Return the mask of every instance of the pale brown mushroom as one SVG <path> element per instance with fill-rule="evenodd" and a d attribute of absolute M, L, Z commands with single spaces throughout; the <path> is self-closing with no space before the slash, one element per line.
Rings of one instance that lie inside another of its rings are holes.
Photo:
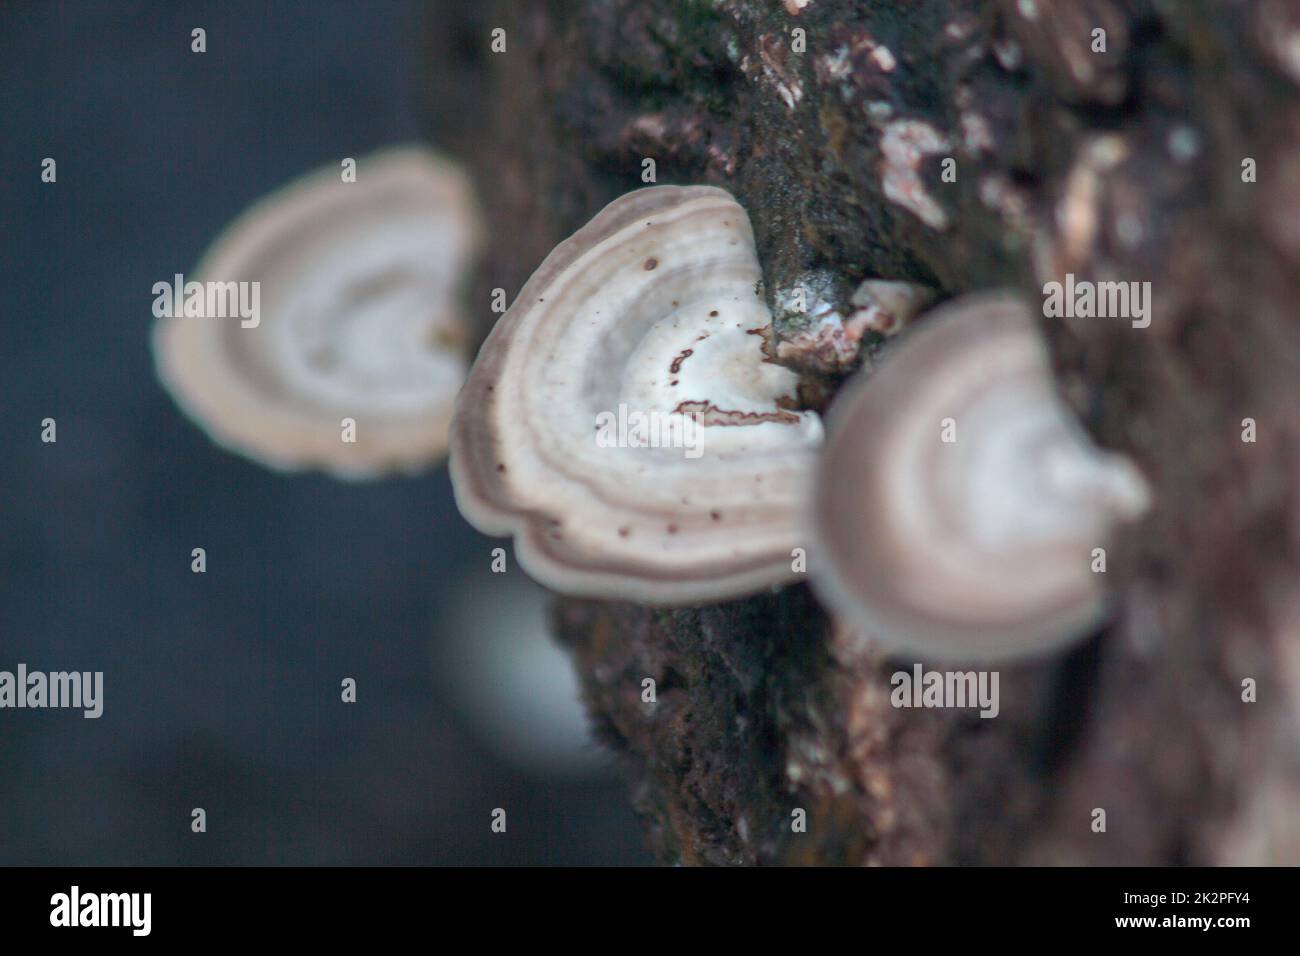
<path fill-rule="evenodd" d="M 261 311 L 255 322 L 227 316 L 169 314 L 156 324 L 153 340 L 159 376 L 182 408 L 220 444 L 276 469 L 320 468 L 349 479 L 419 469 L 442 461 L 454 399 L 467 371 L 466 330 L 455 293 L 479 239 L 480 227 L 470 184 L 456 166 L 423 148 L 403 146 L 358 159 L 355 182 L 345 181 L 334 166 L 297 180 L 251 207 L 216 239 L 189 280 L 200 283 L 255 283 Z"/>
<path fill-rule="evenodd" d="M 814 588 L 862 637 L 893 651 L 925 658 L 987 661 L 1045 652 L 1084 635 L 1099 622 L 1105 603 L 1104 575 L 1093 572 L 1094 549 L 1107 545 L 1114 523 L 1138 516 L 1148 504 L 1145 480 L 1125 458 L 1095 448 L 1056 394 L 1044 345 L 1025 300 L 1010 294 L 988 293 L 960 298 L 925 315 L 873 372 L 851 385 L 832 407 L 829 435 L 810 512 L 818 544 L 809 555 Z"/>

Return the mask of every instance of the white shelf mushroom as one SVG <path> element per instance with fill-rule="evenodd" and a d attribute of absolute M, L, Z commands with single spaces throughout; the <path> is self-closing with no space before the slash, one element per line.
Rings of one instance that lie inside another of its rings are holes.
<path fill-rule="evenodd" d="M 726 191 L 711 187 L 652 187 L 621 196 L 546 258 L 485 342 L 460 398 L 452 430 L 450 467 L 458 505 L 467 519 L 486 534 L 514 534 L 521 563 L 540 582 L 560 592 L 668 605 L 714 601 L 753 592 L 799 576 L 791 551 L 803 544 L 802 511 L 823 429 L 817 415 L 792 409 L 797 376 L 765 360 L 760 334 L 772 321 L 759 292 L 761 276 L 747 214 Z"/>
<path fill-rule="evenodd" d="M 850 385 L 832 408 L 830 432 L 811 509 L 818 544 L 810 551 L 809 571 L 815 589 L 846 622 L 887 649 L 931 659 L 990 661 L 1044 652 L 1082 636 L 1097 623 L 1104 606 L 1103 575 L 1093 572 L 1094 549 L 1105 546 L 1114 522 L 1137 517 L 1148 505 L 1147 483 L 1127 460 L 1094 447 L 1054 391 L 1047 354 L 1026 302 L 1010 294 L 990 293 L 964 297 L 930 312 L 871 375 Z"/>
<path fill-rule="evenodd" d="M 173 311 L 155 325 L 154 349 L 159 375 L 180 406 L 221 445 L 278 469 L 320 468 L 347 479 L 416 470 L 442 460 L 454 399 L 467 371 L 466 330 L 454 295 L 481 233 L 470 181 L 453 164 L 420 147 L 398 147 L 358 159 L 355 182 L 345 182 L 336 166 L 308 175 L 253 205 L 216 239 L 189 280 L 211 288 L 217 283 L 257 283 L 259 314 L 254 321 Z"/>

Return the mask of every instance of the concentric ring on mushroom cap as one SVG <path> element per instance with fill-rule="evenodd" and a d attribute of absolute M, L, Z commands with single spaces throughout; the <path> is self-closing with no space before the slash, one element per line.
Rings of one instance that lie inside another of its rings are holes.
<path fill-rule="evenodd" d="M 726 191 L 711 187 L 652 187 L 621 196 L 546 258 L 486 340 L 460 397 L 452 428 L 450 469 L 458 505 L 469 521 L 487 534 L 514 534 L 521 562 L 536 579 L 561 592 L 662 604 L 690 604 L 739 596 L 794 578 L 791 550 L 804 544 L 801 519 L 822 427 L 816 414 L 788 410 L 798 380 L 792 372 L 765 361 L 760 333 L 771 321 L 759 291 L 761 276 L 747 215 Z M 699 412 L 702 455 L 690 459 L 681 447 L 601 447 L 597 435 L 600 414 L 617 415 L 621 405 L 628 414 L 659 414 L 680 427 L 686 411 Z"/>
<path fill-rule="evenodd" d="M 1055 392 L 1046 351 L 1025 301 L 1007 292 L 967 296 L 931 311 L 869 375 L 853 383 L 835 400 L 811 511 L 818 544 L 810 551 L 809 571 L 816 592 L 849 623 L 886 648 L 928 658 L 985 661 L 1044 652 L 1087 634 L 1104 610 L 1103 576 L 1091 572 L 1092 549 L 1106 545 L 1114 521 L 1135 517 L 1147 506 L 1145 481 L 1124 458 L 1095 448 Z M 942 442 L 943 420 L 954 419 L 956 441 Z"/>
<path fill-rule="evenodd" d="M 186 282 L 260 282 L 260 322 L 245 329 L 238 318 L 167 316 L 156 323 L 153 340 L 159 376 L 182 408 L 221 445 L 278 469 L 319 467 L 345 478 L 367 477 L 390 470 L 412 471 L 442 460 L 455 396 L 467 371 L 465 323 L 454 295 L 482 233 L 470 183 L 455 165 L 420 147 L 397 147 L 358 159 L 356 182 L 343 182 L 339 167 L 328 167 L 295 181 L 250 207 L 216 239 Z M 343 442 L 343 418 L 355 420 L 355 442 Z"/>

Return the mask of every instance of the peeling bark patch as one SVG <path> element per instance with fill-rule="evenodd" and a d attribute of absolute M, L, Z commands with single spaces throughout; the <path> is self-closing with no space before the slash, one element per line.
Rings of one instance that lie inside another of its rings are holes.
<path fill-rule="evenodd" d="M 870 55 L 872 59 L 883 72 L 891 72 L 896 68 L 897 62 L 891 51 L 883 45 L 879 45 L 874 48 Z"/>
<path fill-rule="evenodd" d="M 803 96 L 803 83 L 787 61 L 787 51 L 785 38 L 767 34 L 759 38 L 759 50 L 763 75 L 774 88 L 788 109 L 793 111 Z"/>
<path fill-rule="evenodd" d="M 943 153 L 950 148 L 948 141 L 929 124 L 916 120 L 896 120 L 886 125 L 881 140 L 882 160 L 881 171 L 883 191 L 887 199 L 907 209 L 932 228 L 940 230 L 948 228 L 948 218 L 942 207 L 926 193 L 919 171 L 923 156 Z"/>
<path fill-rule="evenodd" d="M 961 122 L 963 134 L 963 142 L 967 152 L 974 153 L 981 151 L 992 151 L 995 147 L 995 143 L 987 122 L 984 117 L 977 113 L 968 111 L 961 114 Z"/>

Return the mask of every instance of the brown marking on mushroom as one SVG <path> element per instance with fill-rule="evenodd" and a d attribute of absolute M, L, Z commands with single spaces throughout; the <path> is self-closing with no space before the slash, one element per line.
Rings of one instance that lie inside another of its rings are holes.
<path fill-rule="evenodd" d="M 659 262 L 657 258 L 652 257 L 645 260 L 644 268 L 647 272 L 653 270 L 658 266 Z"/>
<path fill-rule="evenodd" d="M 683 401 L 672 410 L 676 413 L 689 415 L 702 425 L 709 427 L 715 426 L 726 427 L 748 426 L 769 422 L 785 425 L 797 425 L 802 420 L 799 414 L 784 410 L 772 412 L 749 412 L 721 409 L 708 401 Z"/>
<path fill-rule="evenodd" d="M 694 349 L 687 348 L 680 353 L 674 359 L 670 365 L 670 373 L 675 374 L 680 372 L 682 364 L 687 358 L 694 354 Z M 673 382 L 674 386 L 677 383 Z"/>
<path fill-rule="evenodd" d="M 338 363 L 338 355 L 332 347 L 328 346 L 321 346 L 311 350 L 309 354 L 309 358 L 313 365 L 322 370 L 327 370 L 335 367 Z"/>
<path fill-rule="evenodd" d="M 773 327 L 770 325 L 758 328 L 753 328 L 745 330 L 747 335 L 751 335 L 759 337 L 760 341 L 760 349 L 764 357 L 764 361 L 775 365 L 774 356 L 772 348 L 774 339 Z"/>

